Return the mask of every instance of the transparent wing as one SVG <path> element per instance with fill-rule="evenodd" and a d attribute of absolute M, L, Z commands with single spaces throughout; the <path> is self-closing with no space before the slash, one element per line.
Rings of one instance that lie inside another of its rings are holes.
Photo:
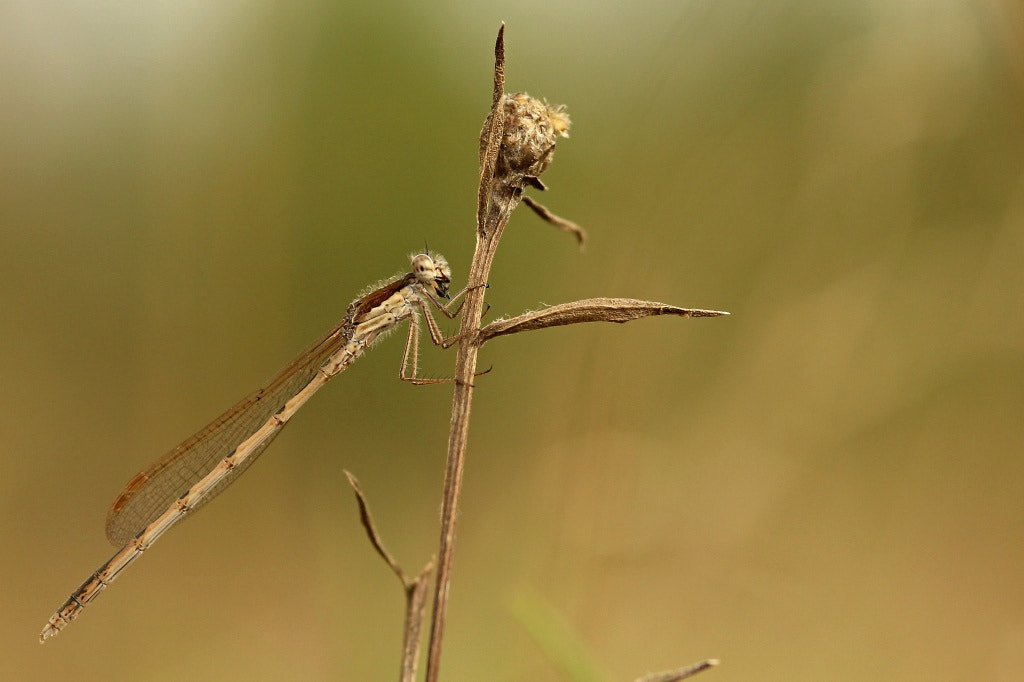
<path fill-rule="evenodd" d="M 259 428 L 314 377 L 319 368 L 347 342 L 343 321 L 314 342 L 294 359 L 266 385 L 248 396 L 166 454 L 130 481 L 108 511 L 105 533 L 112 544 L 121 547 L 148 525 L 211 470 L 219 461 L 234 451 L 238 445 Z M 235 468 L 206 495 L 197 507 L 209 502 L 241 475 L 272 441 L 272 437 L 257 447 L 245 462 Z"/>

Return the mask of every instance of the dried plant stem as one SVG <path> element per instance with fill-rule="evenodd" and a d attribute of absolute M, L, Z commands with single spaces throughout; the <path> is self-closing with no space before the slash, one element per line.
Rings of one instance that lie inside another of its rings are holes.
<path fill-rule="evenodd" d="M 474 380 L 477 364 L 479 346 L 475 338 L 482 318 L 487 279 L 506 219 L 488 230 L 488 209 L 493 207 L 490 196 L 502 138 L 504 117 L 499 115 L 504 99 L 504 24 L 501 24 L 495 46 L 494 84 L 491 113 L 482 135 L 481 168 L 477 210 L 477 241 L 468 277 L 468 287 L 462 312 L 461 334 L 465 334 L 458 347 L 456 362 L 454 391 L 441 514 L 441 528 L 426 675 L 426 682 L 436 682 L 438 678 L 451 573 L 457 515 L 460 501 Z M 511 214 L 513 206 L 508 208 L 507 215 Z"/>
<path fill-rule="evenodd" d="M 402 583 L 406 601 L 406 608 L 403 638 L 403 649 L 400 682 L 415 682 L 419 658 L 423 614 L 426 603 L 426 591 L 429 584 L 428 580 L 433 569 L 433 559 L 428 563 L 416 578 L 410 579 L 387 549 L 374 524 L 368 503 L 355 476 L 346 470 L 345 474 L 355 494 L 359 506 L 361 522 L 373 547 L 389 566 Z"/>
<path fill-rule="evenodd" d="M 459 509 L 468 437 L 469 422 L 479 348 L 488 340 L 500 336 L 554 326 L 596 321 L 621 323 L 653 315 L 675 315 L 689 317 L 707 317 L 728 314 L 723 312 L 681 308 L 660 303 L 618 298 L 600 298 L 561 304 L 480 327 L 489 272 L 501 237 L 510 216 L 523 198 L 524 188 L 546 189 L 539 177 L 552 161 L 556 137 L 568 135 L 569 119 L 563 107 L 550 105 L 522 93 L 504 95 L 504 23 L 496 40 L 492 107 L 480 135 L 480 184 L 478 188 L 476 246 L 468 275 L 456 362 L 453 401 L 441 513 L 441 529 L 427 665 L 426 682 L 436 682 L 438 678 L 450 584 L 457 518 Z M 570 221 L 560 218 L 532 199 L 525 202 L 545 221 L 571 234 L 582 244 L 585 236 L 582 229 Z"/>
<path fill-rule="evenodd" d="M 484 297 L 487 278 L 498 241 L 495 234 L 482 234 L 478 232 L 477 242 L 468 280 L 469 285 L 462 313 L 461 333 L 465 335 L 459 345 L 456 360 L 455 381 L 441 513 L 441 535 L 438 553 L 438 567 L 435 586 L 426 676 L 427 682 L 437 681 L 438 676 L 453 555 L 457 513 L 460 501 L 471 406 L 479 348 L 477 336 L 484 308 Z"/>

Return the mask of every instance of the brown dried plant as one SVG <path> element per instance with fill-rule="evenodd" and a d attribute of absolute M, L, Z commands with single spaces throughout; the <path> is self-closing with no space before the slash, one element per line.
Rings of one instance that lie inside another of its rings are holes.
<path fill-rule="evenodd" d="M 649 316 L 712 317 L 729 314 L 719 311 L 682 308 L 662 303 L 623 298 L 595 298 L 559 304 L 481 326 L 488 275 L 503 232 L 515 207 L 522 201 L 547 222 L 574 235 L 582 248 L 586 233 L 575 223 L 559 217 L 523 193 L 527 188 L 546 190 L 539 177 L 552 162 L 557 138 L 568 136 L 570 121 L 564 106 L 554 106 L 523 93 L 504 94 L 504 27 L 502 23 L 496 42 L 492 105 L 480 135 L 480 178 L 477 200 L 476 247 L 469 272 L 457 352 L 452 413 L 442 502 L 441 525 L 426 673 L 427 682 L 438 681 L 458 514 L 468 439 L 469 422 L 479 350 L 487 341 L 501 336 L 550 327 L 587 322 L 625 322 Z M 359 499 L 362 518 L 373 545 L 401 579 L 407 594 L 406 632 L 403 659 L 403 680 L 414 681 L 419 642 L 419 620 L 423 607 L 423 585 L 431 564 L 414 580 L 407 579 L 384 548 L 370 520 L 367 505 L 354 479 L 350 477 Z M 645 680 L 681 680 L 718 663 L 710 658 L 692 666 L 641 678 Z"/>

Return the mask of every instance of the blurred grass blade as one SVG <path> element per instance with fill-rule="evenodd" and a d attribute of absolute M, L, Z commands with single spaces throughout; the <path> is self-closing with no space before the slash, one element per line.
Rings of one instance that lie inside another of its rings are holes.
<path fill-rule="evenodd" d="M 515 595 L 510 607 L 513 614 L 522 626 L 548 657 L 564 674 L 565 678 L 574 682 L 609 682 L 608 676 L 604 674 L 578 634 L 564 619 L 558 611 L 538 594 L 532 590 L 522 589 Z"/>

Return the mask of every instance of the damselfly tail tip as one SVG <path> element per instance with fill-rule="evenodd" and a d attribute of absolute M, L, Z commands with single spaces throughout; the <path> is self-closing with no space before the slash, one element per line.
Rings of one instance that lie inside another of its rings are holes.
<path fill-rule="evenodd" d="M 39 635 L 39 640 L 40 644 L 45 643 L 48 638 L 55 636 L 61 631 L 51 623 L 47 623 Z"/>
<path fill-rule="evenodd" d="M 53 614 L 39 635 L 39 641 L 42 645 L 48 639 L 57 635 L 72 621 L 63 615 L 59 611 Z"/>

